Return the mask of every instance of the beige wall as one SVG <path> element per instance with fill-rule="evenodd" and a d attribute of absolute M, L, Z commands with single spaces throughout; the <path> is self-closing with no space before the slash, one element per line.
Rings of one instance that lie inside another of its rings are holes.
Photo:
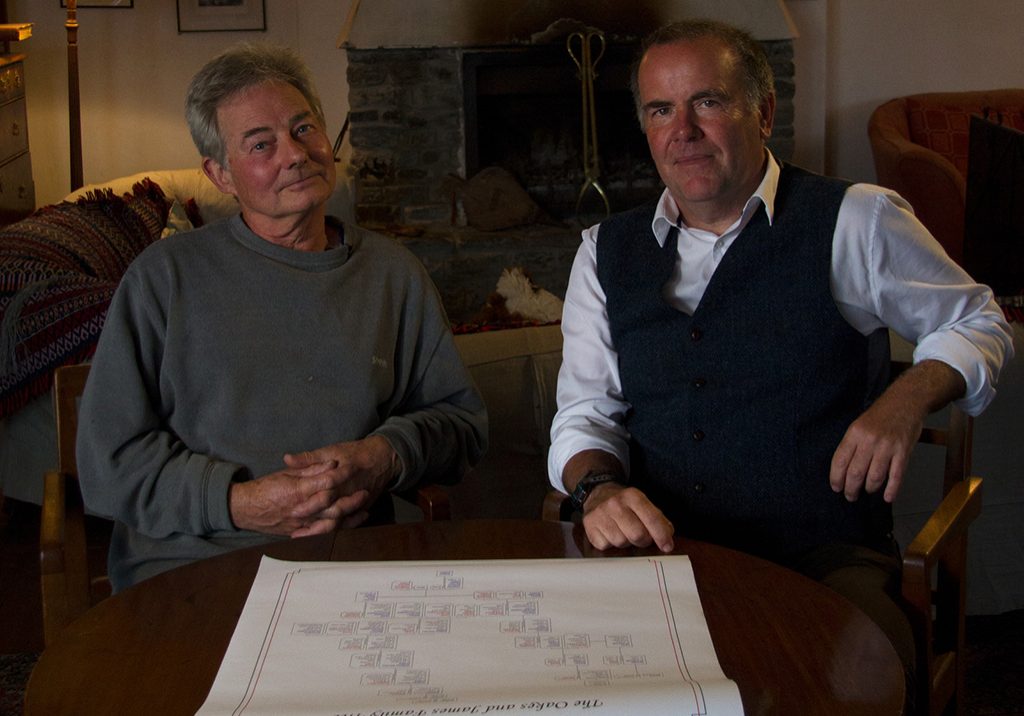
<path fill-rule="evenodd" d="M 1024 67 L 1020 59 L 1020 28 L 1024 26 L 1024 1 L 1007 0 L 785 0 L 798 33 L 797 159 L 806 165 L 857 180 L 873 180 L 874 173 L 866 137 L 866 120 L 872 108 L 890 97 L 919 91 L 1024 86 Z M 210 55 L 238 39 L 267 39 L 295 46 L 312 67 L 322 93 L 332 137 L 339 131 L 347 106 L 344 51 L 334 46 L 348 12 L 349 0 L 266 0 L 268 31 L 264 33 L 177 33 L 173 0 L 136 0 L 134 9 L 81 9 L 79 31 L 85 180 L 90 183 L 149 169 L 195 166 L 198 160 L 182 120 L 182 97 L 187 80 Z M 60 199 L 69 189 L 65 14 L 56 0 L 8 0 L 10 20 L 35 22 L 34 36 L 14 49 L 29 53 L 26 66 L 31 146 L 38 204 Z"/>
<path fill-rule="evenodd" d="M 874 172 L 865 127 L 871 111 L 880 103 L 895 96 L 930 91 L 1024 87 L 1024 42 L 1024 3 L 1019 0 L 828 0 L 828 26 L 833 29 L 828 38 L 826 171 L 856 180 L 873 179 Z"/>

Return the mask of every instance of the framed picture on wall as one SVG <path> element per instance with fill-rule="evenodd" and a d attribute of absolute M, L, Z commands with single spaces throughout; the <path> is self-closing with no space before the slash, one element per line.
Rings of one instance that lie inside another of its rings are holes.
<path fill-rule="evenodd" d="M 75 4 L 77 8 L 132 8 L 134 5 L 134 0 L 78 0 Z M 67 0 L 60 0 L 60 6 L 67 9 L 68 5 Z"/>
<path fill-rule="evenodd" d="M 177 20 L 179 33 L 192 32 L 233 31 L 266 31 L 264 0 L 177 0 Z"/>

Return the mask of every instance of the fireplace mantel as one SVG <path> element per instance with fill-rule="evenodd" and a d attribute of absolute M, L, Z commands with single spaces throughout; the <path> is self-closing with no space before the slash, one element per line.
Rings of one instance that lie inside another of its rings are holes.
<path fill-rule="evenodd" d="M 349 13 L 338 40 L 338 46 L 353 49 L 440 47 L 468 47 L 528 43 L 559 19 L 571 19 L 605 31 L 633 37 L 640 36 L 671 20 L 687 17 L 711 17 L 745 28 L 758 40 L 790 40 L 797 34 L 781 0 L 507 0 L 499 3 L 470 0 L 351 0 Z"/>

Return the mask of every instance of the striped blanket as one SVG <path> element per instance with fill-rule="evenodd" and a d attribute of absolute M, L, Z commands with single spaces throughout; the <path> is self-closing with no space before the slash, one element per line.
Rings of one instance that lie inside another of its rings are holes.
<path fill-rule="evenodd" d="M 171 204 L 157 184 L 145 178 L 121 198 L 108 191 L 90 194 L 75 202 L 63 202 L 41 208 L 27 218 L 0 230 L 0 420 L 50 389 L 54 368 L 88 359 L 94 351 L 111 297 L 128 265 L 137 254 L 161 235 Z"/>

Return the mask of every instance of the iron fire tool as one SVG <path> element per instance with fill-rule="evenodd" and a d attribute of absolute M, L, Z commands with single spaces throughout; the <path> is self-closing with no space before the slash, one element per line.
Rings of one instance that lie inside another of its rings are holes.
<path fill-rule="evenodd" d="M 599 155 L 596 126 L 596 113 L 594 91 L 595 68 L 605 52 L 606 43 L 603 33 L 593 31 L 571 33 L 567 39 L 567 51 L 578 68 L 581 86 L 583 166 L 585 179 L 578 196 L 575 209 L 578 221 L 583 198 L 589 189 L 593 189 L 601 198 L 604 204 L 606 218 L 610 213 L 610 205 L 604 190 L 599 183 L 600 171 Z"/>

